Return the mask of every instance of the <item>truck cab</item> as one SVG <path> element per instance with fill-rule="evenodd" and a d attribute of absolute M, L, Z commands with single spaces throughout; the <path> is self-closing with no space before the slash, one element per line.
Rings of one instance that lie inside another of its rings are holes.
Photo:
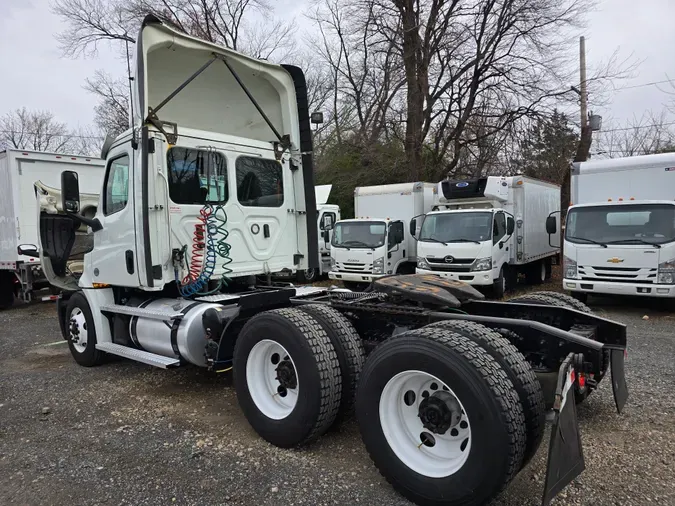
<path fill-rule="evenodd" d="M 675 153 L 658 154 L 576 163 L 572 165 L 571 196 L 572 204 L 567 213 L 564 239 L 563 288 L 582 300 L 593 294 L 626 295 L 668 298 L 675 298 Z"/>
<path fill-rule="evenodd" d="M 331 247 L 331 268 L 328 278 L 341 281 L 348 287 L 357 287 L 371 282 L 376 279 L 388 274 L 396 273 L 400 266 L 407 258 L 404 242 L 404 225 L 402 221 L 371 219 L 342 220 L 335 224 L 333 231 Z"/>
<path fill-rule="evenodd" d="M 546 218 L 550 217 L 556 224 L 560 203 L 560 186 L 521 176 L 491 176 L 486 178 L 456 181 L 446 180 L 439 183 L 433 210 L 424 217 L 417 217 L 411 227 L 417 239 L 417 273 L 431 274 L 489 289 L 499 299 L 506 291 L 515 287 L 520 271 L 533 284 L 544 282 L 551 274 L 552 257 L 558 254 L 559 248 L 552 241 L 546 229 Z"/>
<path fill-rule="evenodd" d="M 318 238 L 312 170 L 312 148 L 304 77 L 299 68 L 262 62 L 179 32 L 151 15 L 144 20 L 138 39 L 133 97 L 132 129 L 104 145 L 105 171 L 95 218 L 82 216 L 77 172 L 64 173 L 62 181 L 63 212 L 53 214 L 42 208 L 40 223 L 43 258 L 51 283 L 67 290 L 96 286 L 158 291 L 177 286 L 186 294 L 224 291 L 231 281 L 287 269 L 300 270 L 318 267 Z M 84 275 L 74 281 L 65 267 L 68 258 L 84 254 Z M 80 237 L 76 232 L 82 222 L 88 226 L 90 237 Z"/>

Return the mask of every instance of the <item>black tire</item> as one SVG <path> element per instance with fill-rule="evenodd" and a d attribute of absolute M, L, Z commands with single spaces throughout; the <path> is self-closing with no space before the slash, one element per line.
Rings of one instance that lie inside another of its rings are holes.
<path fill-rule="evenodd" d="M 534 295 L 541 295 L 557 299 L 562 302 L 569 307 L 585 313 L 592 314 L 592 309 L 582 302 L 573 297 L 563 293 L 548 291 L 540 291 L 533 294 Z"/>
<path fill-rule="evenodd" d="M 105 360 L 105 353 L 96 349 L 96 330 L 90 307 L 85 296 L 81 292 L 77 292 L 68 300 L 64 323 L 69 348 L 73 357 L 78 364 L 86 367 L 90 367 L 100 365 Z M 77 339 L 80 332 L 79 325 L 72 320 L 74 313 L 79 310 L 84 317 L 83 330 L 87 331 L 87 342 L 83 351 L 79 351 L 73 342 L 73 339 Z"/>
<path fill-rule="evenodd" d="M 0 310 L 10 309 L 14 305 L 15 297 L 14 274 L 10 271 L 0 271 Z"/>
<path fill-rule="evenodd" d="M 285 448 L 298 446 L 309 443 L 324 434 L 334 422 L 340 406 L 342 388 L 340 367 L 335 349 L 321 324 L 311 315 L 298 309 L 285 308 L 260 313 L 249 320 L 240 332 L 235 345 L 233 360 L 234 378 L 238 401 L 246 418 L 259 435 L 272 444 Z M 262 413 L 251 397 L 247 380 L 247 363 L 250 352 L 257 343 L 271 337 L 288 351 L 296 367 L 297 381 L 301 388 L 297 403 L 289 415 L 281 419 L 272 419 Z"/>
<path fill-rule="evenodd" d="M 510 300 L 510 302 L 520 302 L 532 304 L 547 305 L 551 305 L 561 307 L 565 307 L 592 314 L 592 310 L 578 301 L 564 294 L 560 294 L 556 292 L 537 292 Z M 576 383 L 574 392 L 576 405 L 582 403 L 590 394 L 593 391 L 586 385 L 582 390 Z M 610 360 L 610 351 L 603 351 L 601 370 L 603 375 L 607 372 Z M 579 309 L 583 306 L 585 310 Z"/>
<path fill-rule="evenodd" d="M 541 260 L 533 262 L 526 267 L 526 282 L 531 285 L 538 285 L 543 284 L 546 280 L 546 266 L 545 261 Z"/>
<path fill-rule="evenodd" d="M 365 351 L 362 341 L 350 321 L 338 311 L 330 306 L 320 304 L 300 305 L 300 310 L 309 314 L 319 322 L 327 334 L 335 349 L 340 367 L 342 380 L 342 395 L 340 403 L 340 408 L 335 423 L 340 423 L 354 415 L 357 385 L 365 360 Z"/>
<path fill-rule="evenodd" d="M 296 278 L 297 282 L 302 283 L 312 283 L 318 280 L 318 270 L 313 268 L 305 270 L 298 270 L 296 273 Z"/>
<path fill-rule="evenodd" d="M 545 406 L 543 394 L 540 383 L 530 365 L 520 351 L 506 338 L 496 331 L 476 322 L 453 320 L 445 320 L 428 326 L 447 329 L 457 333 L 477 343 L 491 355 L 499 364 L 512 382 L 519 397 L 525 418 L 526 432 L 526 441 L 524 457 L 522 467 L 526 466 L 537 451 L 544 435 L 545 419 Z"/>
<path fill-rule="evenodd" d="M 588 293 L 584 292 L 571 292 L 571 297 L 585 304 L 589 303 L 588 302 Z"/>
<path fill-rule="evenodd" d="M 383 476 L 403 495 L 415 503 L 422 505 L 483 505 L 502 490 L 521 468 L 525 444 L 525 421 L 518 395 L 506 372 L 490 354 L 476 343 L 450 330 L 427 326 L 392 338 L 377 347 L 367 359 L 360 381 L 357 398 L 357 415 L 362 438 L 369 454 Z M 466 462 L 450 476 L 431 478 L 414 471 L 397 456 L 383 432 L 379 404 L 382 393 L 389 380 L 401 372 L 414 370 L 427 372 L 442 381 L 457 395 L 465 410 L 471 426 L 471 444 Z"/>
<path fill-rule="evenodd" d="M 494 282 L 492 288 L 492 297 L 496 299 L 502 299 L 507 291 L 507 278 L 505 272 L 505 267 L 501 267 L 499 276 Z"/>

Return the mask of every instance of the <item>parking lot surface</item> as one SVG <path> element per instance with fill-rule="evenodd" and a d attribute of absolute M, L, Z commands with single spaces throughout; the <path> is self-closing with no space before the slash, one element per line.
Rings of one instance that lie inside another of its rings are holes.
<path fill-rule="evenodd" d="M 193 366 L 167 371 L 119 359 L 89 370 L 75 364 L 61 338 L 52 303 L 18 306 L 0 314 L 0 504 L 30 505 L 163 504 L 196 505 L 305 505 L 355 504 L 396 506 L 409 504 L 382 479 L 366 454 L 355 421 L 333 430 L 307 449 L 281 450 L 262 441 L 249 426 L 238 407 L 230 373 L 215 376 Z M 578 410 L 587 470 L 557 497 L 554 504 L 613 505 L 675 504 L 675 313 L 653 309 L 654 304 L 641 300 L 602 300 L 594 300 L 596 310 L 628 325 L 629 347 L 626 368 L 630 397 L 624 414 L 616 414 L 608 380 Z M 500 505 L 535 505 L 541 502 L 548 437 L 533 460 L 494 503 Z"/>

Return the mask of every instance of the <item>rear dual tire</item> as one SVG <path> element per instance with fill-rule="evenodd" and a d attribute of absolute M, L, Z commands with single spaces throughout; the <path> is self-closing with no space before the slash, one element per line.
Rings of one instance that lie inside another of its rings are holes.
<path fill-rule="evenodd" d="M 9 271 L 0 271 L 0 310 L 8 309 L 13 306 L 15 299 L 15 277 L 13 272 Z"/>
<path fill-rule="evenodd" d="M 235 385 L 240 406 L 250 424 L 267 441 L 279 447 L 295 447 L 310 443 L 325 433 L 334 423 L 343 421 L 353 414 L 357 383 L 365 358 L 363 344 L 350 322 L 335 309 L 322 305 L 308 305 L 263 312 L 250 319 L 239 333 L 234 352 L 234 369 Z"/>
<path fill-rule="evenodd" d="M 362 373 L 357 396 L 357 416 L 364 443 L 373 461 L 385 478 L 404 496 L 420 505 L 483 505 L 503 489 L 521 468 L 526 444 L 525 419 L 518 393 L 502 366 L 479 344 L 451 330 L 440 327 L 428 326 L 392 338 L 377 347 L 369 357 Z M 446 427 L 433 421 L 453 419 L 457 425 L 443 431 Z M 434 399 L 434 407 L 444 416 L 433 416 L 430 399 Z"/>

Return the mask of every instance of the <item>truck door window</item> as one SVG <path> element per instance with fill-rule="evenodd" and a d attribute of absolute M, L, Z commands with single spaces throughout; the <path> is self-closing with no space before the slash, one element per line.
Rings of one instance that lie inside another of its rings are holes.
<path fill-rule="evenodd" d="M 122 210 L 127 206 L 128 198 L 129 158 L 127 154 L 109 161 L 106 177 L 103 207 L 104 215 L 109 216 Z"/>
<path fill-rule="evenodd" d="M 220 153 L 214 151 L 179 147 L 170 148 L 167 154 L 169 181 L 169 192 L 171 200 L 177 204 L 197 205 L 214 204 L 225 204 L 229 198 L 228 192 L 226 162 L 225 157 Z"/>
<path fill-rule="evenodd" d="M 282 165 L 275 160 L 241 156 L 236 162 L 237 196 L 241 205 L 253 207 L 280 207 L 284 202 Z"/>
<path fill-rule="evenodd" d="M 506 225 L 506 218 L 504 213 L 500 212 L 495 214 L 493 225 L 493 244 L 495 244 L 501 240 L 505 235 L 507 230 Z"/>

